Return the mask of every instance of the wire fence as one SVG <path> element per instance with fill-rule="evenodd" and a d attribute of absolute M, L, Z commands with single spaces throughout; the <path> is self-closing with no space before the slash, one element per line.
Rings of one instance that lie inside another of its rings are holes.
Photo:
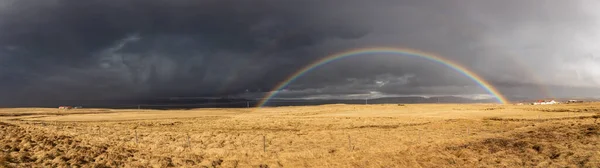
<path fill-rule="evenodd" d="M 72 107 L 93 108 L 129 109 L 181 109 L 204 108 L 252 108 L 261 105 L 262 101 L 261 99 L 256 99 L 252 100 L 208 100 L 210 101 L 202 100 L 198 101 L 192 100 L 161 100 L 142 102 L 128 102 L 126 101 L 121 103 L 117 102 L 109 103 L 93 103 L 73 104 Z M 306 100 L 305 99 L 273 99 L 262 105 L 264 107 L 293 106 L 321 105 L 330 104 L 401 104 L 424 103 L 466 103 L 462 102 L 441 101 L 439 100 L 431 102 L 426 102 L 418 100 L 381 100 L 359 99 L 323 100 L 317 99 Z M 55 106 L 46 106 L 49 107 L 57 107 Z"/>
<path fill-rule="evenodd" d="M 128 104 L 121 104 L 89 105 L 82 105 L 81 108 L 102 108 L 125 109 L 180 109 L 203 108 L 253 108 L 258 106 L 261 102 L 258 100 L 249 100 L 247 101 L 219 102 L 197 103 L 150 103 Z M 288 106 L 318 105 L 329 104 L 336 104 L 340 103 L 347 104 L 367 104 L 367 102 L 363 100 L 344 100 L 332 101 L 310 100 L 272 100 L 264 105 L 265 107 Z"/>

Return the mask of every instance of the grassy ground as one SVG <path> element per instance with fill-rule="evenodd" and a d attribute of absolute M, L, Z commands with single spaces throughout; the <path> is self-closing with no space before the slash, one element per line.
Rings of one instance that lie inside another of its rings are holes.
<path fill-rule="evenodd" d="M 128 110 L 82 109 L 59 111 L 55 109 L 0 109 L 0 167 L 54 167 L 59 166 L 88 167 L 204 167 L 457 167 L 600 167 L 600 121 L 596 121 L 600 111 L 600 104 L 585 103 L 581 104 L 546 105 L 542 106 L 521 105 L 464 104 L 396 105 L 335 105 L 292 107 L 232 109 L 158 110 Z"/>

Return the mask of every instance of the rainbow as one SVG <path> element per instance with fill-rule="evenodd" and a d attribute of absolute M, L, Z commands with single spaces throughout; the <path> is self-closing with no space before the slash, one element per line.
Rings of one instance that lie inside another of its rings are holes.
<path fill-rule="evenodd" d="M 258 102 L 257 107 L 262 107 L 281 90 L 306 73 L 318 67 L 334 61 L 353 56 L 356 56 L 366 54 L 397 54 L 418 57 L 442 64 L 463 74 L 471 79 L 496 98 L 500 104 L 508 104 L 509 102 L 495 87 L 473 72 L 462 66 L 457 63 L 434 54 L 407 48 L 399 48 L 378 47 L 374 48 L 366 48 L 356 49 L 331 55 L 318 60 L 297 71 L 287 78 L 278 84 Z"/>

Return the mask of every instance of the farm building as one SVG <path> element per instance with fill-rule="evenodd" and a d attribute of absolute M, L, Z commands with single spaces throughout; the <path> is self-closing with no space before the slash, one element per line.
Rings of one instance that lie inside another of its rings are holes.
<path fill-rule="evenodd" d="M 536 102 L 532 103 L 532 105 L 548 105 L 557 104 L 560 103 L 554 100 L 549 101 L 543 100 L 539 100 Z"/>
<path fill-rule="evenodd" d="M 59 106 L 58 109 L 73 109 L 73 107 L 71 106 Z"/>

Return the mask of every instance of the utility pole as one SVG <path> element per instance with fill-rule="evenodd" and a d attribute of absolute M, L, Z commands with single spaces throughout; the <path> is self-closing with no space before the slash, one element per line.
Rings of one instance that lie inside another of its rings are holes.
<path fill-rule="evenodd" d="M 249 101 L 247 101 L 247 108 L 251 107 L 249 105 Z"/>
<path fill-rule="evenodd" d="M 368 104 L 368 98 L 365 98 L 365 104 Z"/>

